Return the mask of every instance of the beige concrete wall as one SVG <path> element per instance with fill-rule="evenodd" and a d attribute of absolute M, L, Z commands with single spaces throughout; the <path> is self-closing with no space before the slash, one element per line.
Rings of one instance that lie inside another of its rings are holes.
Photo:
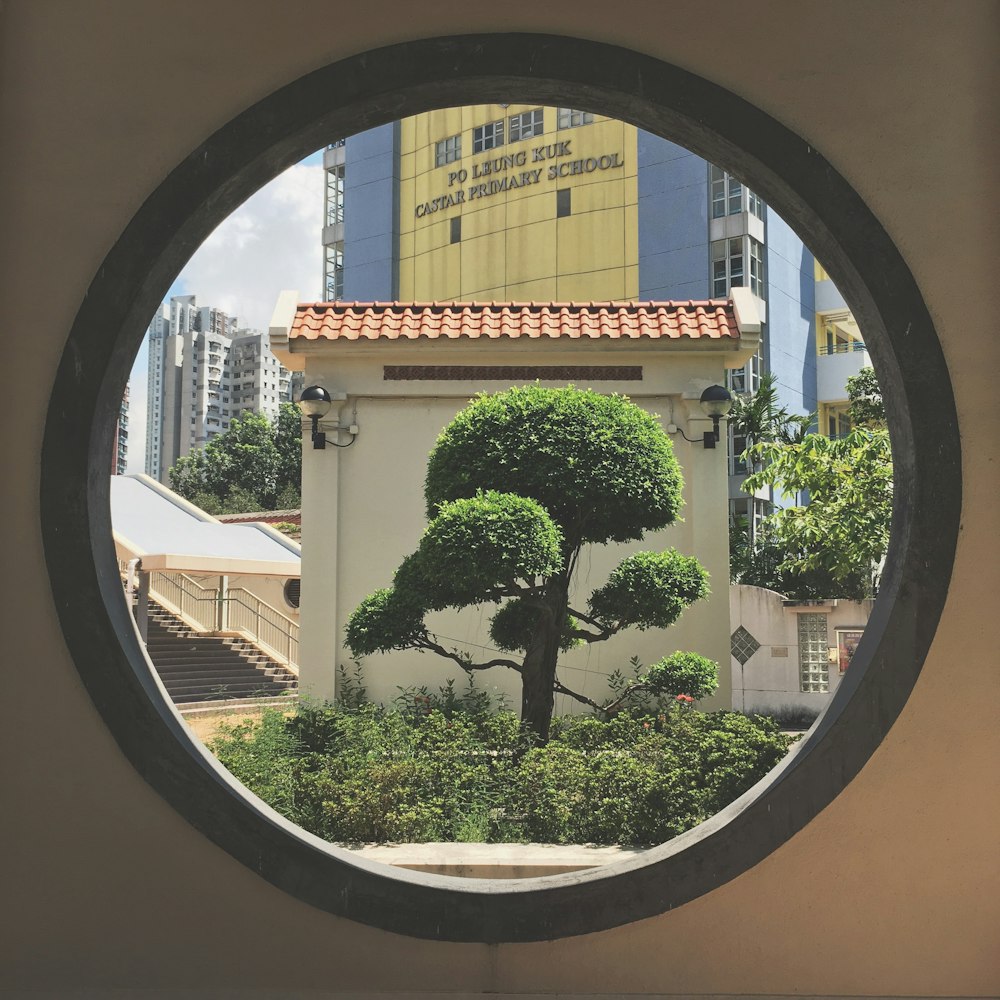
<path fill-rule="evenodd" d="M 791 708 L 802 708 L 818 713 L 826 707 L 843 678 L 838 662 L 828 662 L 828 692 L 801 691 L 798 639 L 798 615 L 802 613 L 823 613 L 827 620 L 828 649 L 838 648 L 838 630 L 863 631 L 871 613 L 873 601 L 832 600 L 801 605 L 786 605 L 782 595 L 759 587 L 735 585 L 730 587 L 729 596 L 731 630 L 742 626 L 760 643 L 760 647 L 743 665 L 731 655 L 732 706 L 737 709 L 766 713 Z"/>
<path fill-rule="evenodd" d="M 0 401 L 4 443 L 4 558 L 17 569 L 17 586 L 2 605 L 5 655 L 3 746 L 5 931 L 0 938 L 0 983 L 16 997 L 37 989 L 59 997 L 159 989 L 161 996 L 283 995 L 399 991 L 835 995 L 992 995 L 1000 991 L 996 767 L 1000 709 L 993 624 L 998 580 L 996 377 L 1000 356 L 990 305 L 998 237 L 995 204 L 996 5 L 988 1 L 728 4 L 710 11 L 694 0 L 611 5 L 585 0 L 471 5 L 450 1 L 416 6 L 396 0 L 333 6 L 325 0 L 174 2 L 143 0 L 7 0 L 0 14 L 0 135 L 4 135 L 0 291 L 7 319 L 3 351 L 11 378 Z M 438 944 L 388 934 L 329 916 L 274 889 L 189 827 L 130 767 L 91 704 L 62 640 L 44 568 L 38 515 L 39 457 L 48 393 L 70 323 L 100 262 L 140 204 L 183 156 L 245 106 L 329 59 L 405 38 L 477 30 L 551 30 L 616 43 L 671 60 L 735 91 L 797 131 L 827 156 L 865 198 L 902 251 L 928 302 L 954 379 L 963 447 L 963 527 L 947 606 L 915 691 L 879 751 L 838 799 L 767 860 L 712 894 L 640 924 L 556 943 L 496 946 Z"/>
<path fill-rule="evenodd" d="M 499 391 L 504 384 L 469 384 L 450 381 L 385 382 L 382 376 L 383 363 L 422 364 L 557 364 L 568 356 L 537 345 L 463 343 L 460 349 L 436 343 L 404 347 L 387 343 L 344 351 L 330 344 L 307 358 L 306 381 L 347 397 L 325 421 L 326 426 L 358 424 L 359 434 L 350 448 L 304 449 L 303 529 L 303 690 L 317 698 L 333 698 L 331 667 L 351 663 L 343 644 L 343 629 L 350 614 L 367 595 L 390 584 L 403 557 L 415 550 L 427 524 L 422 493 L 427 459 L 441 430 L 478 390 Z M 560 680 L 570 688 L 600 702 L 609 696 L 606 676 L 617 668 L 628 674 L 633 655 L 646 666 L 677 650 L 694 650 L 720 663 L 720 690 L 705 706 L 729 707 L 728 515 L 725 446 L 707 451 L 699 437 L 711 425 L 696 402 L 704 386 L 724 382 L 724 367 L 743 364 L 753 347 L 694 354 L 689 344 L 668 344 L 658 351 L 629 350 L 630 344 L 599 345 L 577 344 L 572 351 L 572 364 L 643 366 L 642 382 L 587 382 L 596 391 L 625 393 L 641 406 L 700 441 L 692 446 L 679 433 L 671 436 L 685 478 L 683 520 L 630 545 L 589 546 L 582 555 L 570 605 L 586 613 L 586 600 L 628 553 L 672 548 L 697 557 L 710 574 L 712 595 L 687 609 L 672 629 L 628 630 L 608 641 L 569 651 L 560 658 Z M 450 678 L 463 690 L 467 679 L 460 670 L 434 654 L 407 651 L 367 656 L 362 669 L 370 698 L 389 704 L 403 687 L 426 686 L 434 692 Z M 431 615 L 427 621 L 446 647 L 468 650 L 477 661 L 495 657 L 488 634 L 490 606 Z M 499 668 L 477 676 L 477 683 L 503 693 L 514 708 L 520 704 L 520 679 L 514 671 Z M 555 709 L 562 714 L 580 707 L 574 700 L 560 695 Z"/>

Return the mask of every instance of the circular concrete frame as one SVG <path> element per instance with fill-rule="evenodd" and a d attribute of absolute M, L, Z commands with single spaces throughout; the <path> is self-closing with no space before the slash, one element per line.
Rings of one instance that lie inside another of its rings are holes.
<path fill-rule="evenodd" d="M 929 315 L 909 270 L 890 239 L 856 193 L 811 146 L 741 98 L 687 72 L 632 51 L 566 37 L 498 34 L 413 41 L 349 58 L 296 80 L 238 116 L 186 157 L 145 202 L 98 270 L 71 329 L 51 397 L 43 447 L 40 507 L 51 584 L 65 638 L 87 689 L 124 753 L 148 782 L 201 832 L 264 878 L 317 908 L 395 932 L 439 940 L 491 942 L 544 940 L 603 929 L 664 912 L 704 894 L 751 868 L 803 827 L 842 790 L 870 757 L 906 702 L 931 642 L 947 594 L 961 508 L 960 444 L 949 374 Z M 234 208 L 275 174 L 332 139 L 438 107 L 498 100 L 578 107 L 620 118 L 676 141 L 743 178 L 797 230 L 837 282 L 866 335 L 889 409 L 897 488 L 890 550 L 880 596 L 854 663 L 824 716 L 783 765 L 717 816 L 633 863 L 522 882 L 463 880 L 396 870 L 364 861 L 301 831 L 252 798 L 192 741 L 154 677 L 122 597 L 111 532 L 107 467 L 114 419 L 134 356 L 150 317 L 191 253 Z"/>

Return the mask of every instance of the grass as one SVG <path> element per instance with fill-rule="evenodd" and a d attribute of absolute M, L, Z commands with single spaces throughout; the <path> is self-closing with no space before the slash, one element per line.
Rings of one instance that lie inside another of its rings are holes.
<path fill-rule="evenodd" d="M 184 715 L 184 720 L 195 737 L 205 745 L 218 735 L 223 725 L 228 726 L 238 722 L 242 722 L 253 725 L 259 724 L 267 707 L 251 708 L 244 706 L 239 708 L 223 709 L 208 712 Z M 294 714 L 295 709 L 293 705 L 285 715 Z"/>

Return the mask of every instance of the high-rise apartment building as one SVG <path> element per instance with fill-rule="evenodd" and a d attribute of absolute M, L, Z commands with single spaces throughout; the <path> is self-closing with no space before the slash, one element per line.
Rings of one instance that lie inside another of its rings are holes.
<path fill-rule="evenodd" d="M 122 475 L 126 473 L 127 469 L 128 439 L 129 411 L 129 387 L 127 383 L 120 405 L 119 415 L 116 422 L 112 450 L 112 475 Z"/>
<path fill-rule="evenodd" d="M 194 448 L 201 447 L 228 428 L 233 419 L 248 413 L 261 413 L 276 417 L 280 403 L 291 399 L 290 375 L 269 351 L 267 333 L 239 328 L 238 319 L 212 307 L 198 307 L 194 295 L 176 296 L 158 310 L 148 329 L 149 345 L 146 455 L 146 473 L 166 484 L 170 467 Z"/>
<path fill-rule="evenodd" d="M 761 352 L 729 378 L 732 391 L 753 392 L 763 371 L 774 372 L 782 404 L 794 413 L 816 412 L 823 433 L 842 433 L 846 419 L 846 378 L 870 362 L 856 326 L 836 288 L 791 227 L 741 181 L 682 147 L 617 120 L 575 109 L 483 104 L 426 113 L 353 136 L 326 150 L 325 297 L 353 301 L 579 301 L 725 298 L 733 286 L 750 287 L 764 322 Z M 731 512 L 756 519 L 768 510 L 768 497 L 750 498 L 740 489 L 745 471 L 739 460 L 742 443 L 729 442 Z"/>

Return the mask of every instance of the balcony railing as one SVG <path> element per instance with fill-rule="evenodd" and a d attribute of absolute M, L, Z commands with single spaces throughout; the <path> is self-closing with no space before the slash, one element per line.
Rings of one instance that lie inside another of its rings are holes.
<path fill-rule="evenodd" d="M 839 343 L 831 345 L 824 345 L 819 348 L 819 355 L 827 355 L 853 353 L 860 353 L 868 351 L 866 345 L 861 340 L 847 343 Z"/>

